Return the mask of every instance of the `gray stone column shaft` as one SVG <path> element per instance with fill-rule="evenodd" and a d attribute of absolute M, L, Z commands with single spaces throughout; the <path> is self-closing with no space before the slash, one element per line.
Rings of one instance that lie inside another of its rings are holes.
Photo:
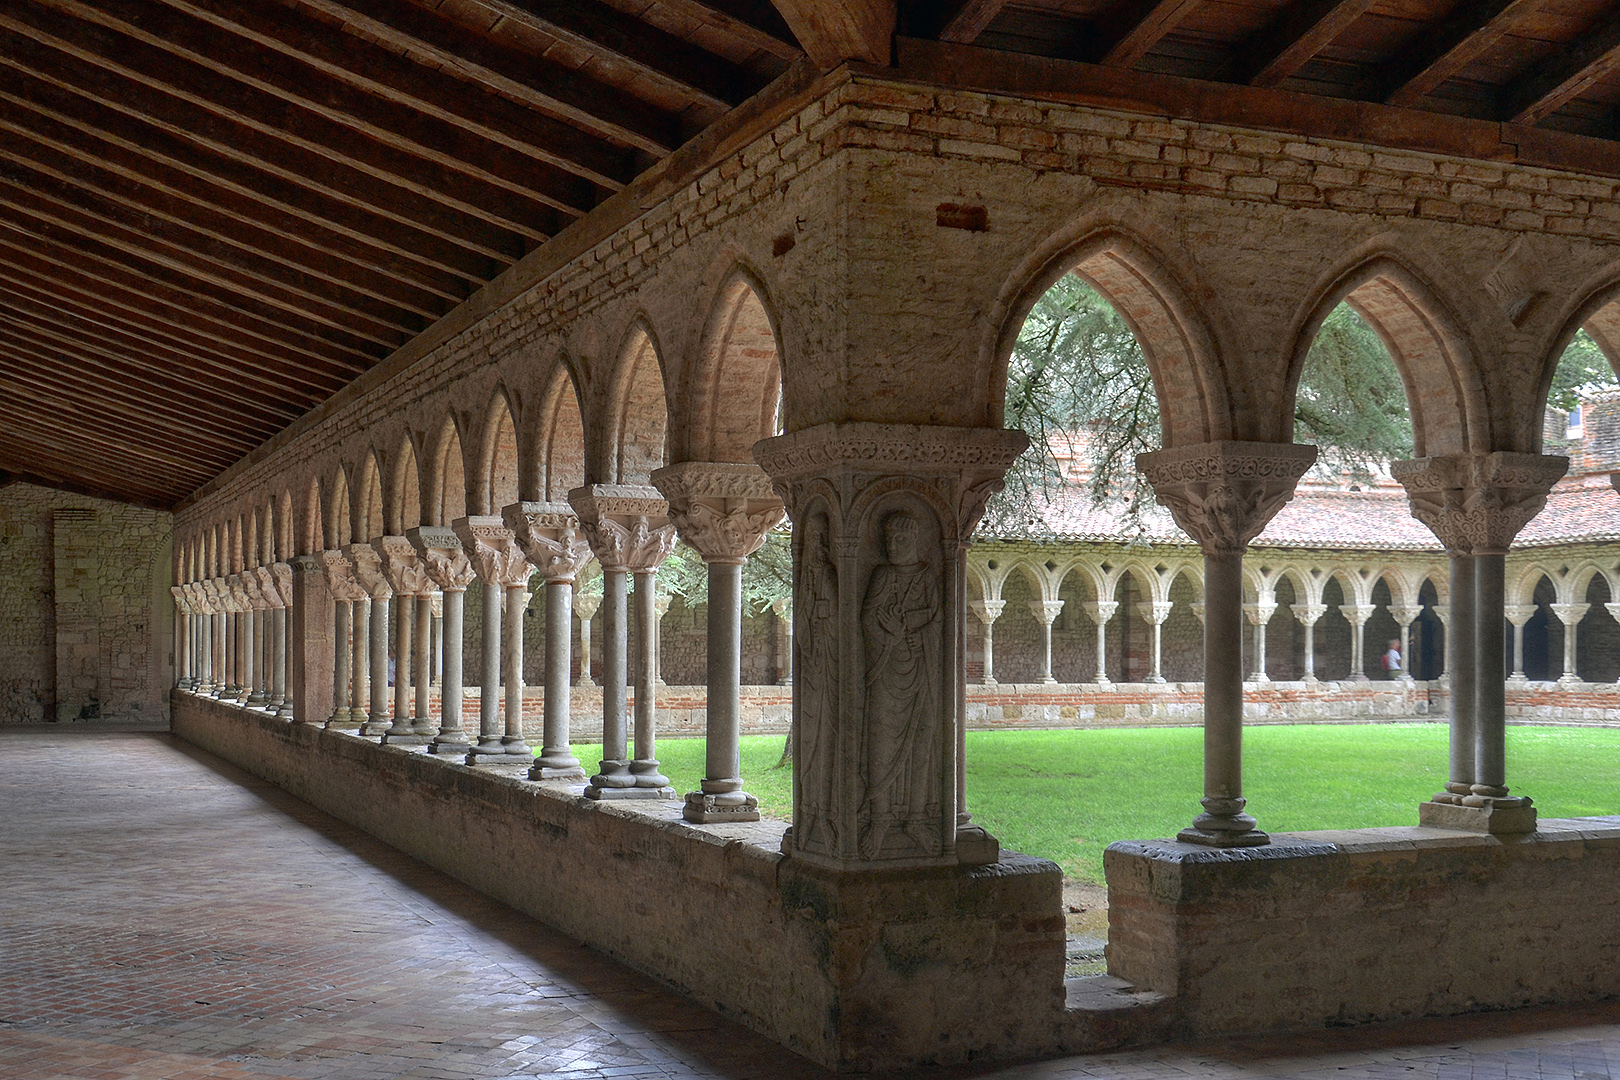
<path fill-rule="evenodd" d="M 224 693 L 229 681 L 229 673 L 226 660 L 229 646 L 228 615 L 222 611 L 214 617 L 212 650 L 213 670 L 213 696 L 218 697 Z"/>
<path fill-rule="evenodd" d="M 369 686 L 369 649 L 370 603 L 369 598 L 352 602 L 351 626 L 353 658 L 351 664 L 351 677 L 349 706 L 352 721 L 357 724 L 363 724 L 367 717 L 367 705 Z"/>
<path fill-rule="evenodd" d="M 369 712 L 367 734 L 379 735 L 386 731 L 389 719 L 388 651 L 390 599 L 378 596 L 371 601 L 369 641 L 370 653 Z"/>
<path fill-rule="evenodd" d="M 445 644 L 444 617 L 440 615 L 431 615 L 431 621 L 430 632 L 433 645 L 432 650 L 432 668 L 429 684 L 434 685 L 442 683 L 444 670 Z"/>
<path fill-rule="evenodd" d="M 254 636 L 256 612 L 250 609 L 241 613 L 239 632 L 240 669 L 242 690 L 240 699 L 245 702 L 251 699 L 257 681 L 256 668 L 256 641 Z"/>
<path fill-rule="evenodd" d="M 277 607 L 272 613 L 273 633 L 272 631 L 273 669 L 272 699 L 277 708 L 277 714 L 284 716 L 290 713 L 290 699 L 287 692 L 287 640 L 288 632 L 287 611 L 285 607 Z"/>
<path fill-rule="evenodd" d="M 1151 638 L 1152 642 L 1152 664 L 1148 681 L 1154 683 L 1161 683 L 1165 682 L 1162 672 L 1162 620 L 1154 620 L 1152 624 Z"/>
<path fill-rule="evenodd" d="M 441 693 L 441 709 L 442 719 L 432 749 L 450 747 L 457 752 L 465 752 L 468 742 L 461 728 L 462 711 L 464 623 L 464 590 L 447 588 L 443 592 L 443 615 L 441 623 L 442 670 Z"/>
<path fill-rule="evenodd" d="M 982 682 L 987 685 L 995 685 L 994 670 L 994 639 L 993 630 L 994 620 L 980 622 L 983 629 L 983 640 L 982 661 L 983 665 Z"/>
<path fill-rule="evenodd" d="M 1475 560 L 1472 555 L 1452 553 L 1449 560 L 1450 615 L 1447 626 L 1446 652 L 1452 677 L 1448 792 L 1459 795 L 1468 795 L 1475 780 L 1476 618 Z"/>
<path fill-rule="evenodd" d="M 533 755 L 524 740 L 523 717 L 525 683 L 523 658 L 524 640 L 525 586 L 508 586 L 505 590 L 505 618 L 501 637 L 505 690 L 506 721 L 502 742 L 511 752 Z"/>
<path fill-rule="evenodd" d="M 410 691 L 412 666 L 412 639 L 414 635 L 416 597 L 408 594 L 395 594 L 394 717 L 388 735 L 393 736 L 409 735 L 414 730 L 412 709 L 413 701 Z"/>
<path fill-rule="evenodd" d="M 239 681 L 236 649 L 237 645 L 237 613 L 228 611 L 224 617 L 223 650 L 223 663 L 224 675 L 223 682 L 224 697 L 233 694 L 239 687 Z"/>
<path fill-rule="evenodd" d="M 659 770 L 656 755 L 656 691 L 658 624 L 654 571 L 635 572 L 634 611 L 637 647 L 633 673 L 635 685 L 634 716 L 635 757 L 630 765 L 637 787 L 664 788 L 669 786 L 669 780 Z"/>
<path fill-rule="evenodd" d="M 592 616 L 586 615 L 580 615 L 580 649 L 581 669 L 579 679 L 579 686 L 595 686 L 594 679 L 591 673 L 592 657 Z"/>
<path fill-rule="evenodd" d="M 1267 672 L 1266 655 L 1266 633 L 1267 625 L 1264 621 L 1255 623 L 1254 644 L 1255 664 L 1254 681 L 1267 681 L 1269 677 Z"/>
<path fill-rule="evenodd" d="M 545 582 L 546 606 L 546 658 L 544 712 L 542 750 L 536 765 L 544 778 L 560 777 L 583 778 L 583 770 L 570 748 L 571 696 L 570 687 L 573 583 L 564 579 Z"/>
<path fill-rule="evenodd" d="M 1095 682 L 1102 683 L 1109 681 L 1106 670 L 1107 664 L 1106 629 L 1109 619 L 1100 618 L 1095 622 L 1097 633 Z"/>
<path fill-rule="evenodd" d="M 432 599 L 431 595 L 419 595 L 415 605 L 415 651 L 413 668 L 415 699 L 413 730 L 422 735 L 435 735 L 439 726 L 433 722 L 430 699 L 433 659 L 432 625 L 433 619 L 431 607 Z"/>
<path fill-rule="evenodd" d="M 1315 677 L 1314 658 L 1314 621 L 1304 624 L 1304 675 L 1307 679 Z"/>
<path fill-rule="evenodd" d="M 699 787 L 704 794 L 723 796 L 741 792 L 743 784 L 740 773 L 740 684 L 742 597 L 742 563 L 708 562 L 707 567 L 707 735 L 705 751 L 705 775 Z"/>
<path fill-rule="evenodd" d="M 1513 627 L 1513 659 L 1512 678 L 1521 679 L 1525 677 L 1524 666 L 1524 622 L 1514 622 Z"/>
<path fill-rule="evenodd" d="M 481 582 L 483 633 L 480 686 L 480 731 L 479 746 L 482 751 L 500 752 L 502 729 L 500 714 L 502 618 L 503 589 L 496 581 L 486 580 Z"/>
<path fill-rule="evenodd" d="M 1241 649 L 1243 616 L 1242 605 L 1242 554 L 1204 554 L 1205 577 L 1204 790 L 1206 809 L 1212 801 L 1242 803 L 1242 705 L 1243 679 Z"/>
<path fill-rule="evenodd" d="M 600 774 L 591 780 L 594 787 L 634 787 L 634 779 L 630 776 L 627 741 L 628 608 L 628 572 L 603 568 L 604 577 L 601 613 L 604 631 L 602 669 L 603 715 L 603 755 Z"/>
<path fill-rule="evenodd" d="M 327 722 L 328 727 L 347 724 L 350 719 L 349 702 L 349 687 L 351 679 L 352 637 L 352 603 L 344 600 L 336 600 L 334 604 L 333 626 L 334 655 L 333 660 L 334 690 L 333 694 L 334 710 Z"/>
<path fill-rule="evenodd" d="M 1505 653 L 1504 628 L 1505 554 L 1481 553 L 1474 556 L 1476 661 L 1475 666 L 1475 752 L 1473 793 L 1483 795 L 1506 795 L 1505 772 L 1505 682 L 1503 668 Z"/>

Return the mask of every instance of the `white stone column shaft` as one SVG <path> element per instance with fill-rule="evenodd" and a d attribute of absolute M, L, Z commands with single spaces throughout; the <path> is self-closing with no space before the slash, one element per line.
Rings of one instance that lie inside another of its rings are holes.
<path fill-rule="evenodd" d="M 351 726 L 352 722 L 349 704 L 349 688 L 351 679 L 352 637 L 352 624 L 353 610 L 351 601 L 339 599 L 334 601 L 333 621 L 334 663 L 334 690 L 333 694 L 334 710 L 325 725 L 330 728 L 339 728 Z"/>
<path fill-rule="evenodd" d="M 524 754 L 532 758 L 532 751 L 524 740 L 523 717 L 523 700 L 525 685 L 523 656 L 524 644 L 524 617 L 528 594 L 526 587 L 521 585 L 510 585 L 505 588 L 505 616 L 501 634 L 505 692 L 505 730 L 503 734 L 503 748 L 521 744 Z"/>

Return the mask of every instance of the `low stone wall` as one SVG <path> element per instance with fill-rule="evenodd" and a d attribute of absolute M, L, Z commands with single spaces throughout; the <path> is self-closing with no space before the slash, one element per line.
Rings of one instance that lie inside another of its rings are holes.
<path fill-rule="evenodd" d="M 1176 1036 L 1198 1038 L 1612 998 L 1620 990 L 1620 817 L 1541 821 L 1539 832 L 1523 837 L 1499 837 L 1417 828 L 1276 834 L 1268 847 L 1222 850 L 1168 842 L 1122 842 L 1109 846 L 1104 859 L 1110 899 L 1109 973 L 1173 998 Z"/>
<path fill-rule="evenodd" d="M 905 1067 L 1074 1049 L 1074 1025 L 1066 1025 L 1061 877 L 1054 863 L 1009 853 L 990 866 L 839 875 L 781 856 L 782 823 L 692 826 L 681 821 L 678 803 L 600 803 L 581 798 L 578 786 L 521 781 L 517 770 L 470 769 L 457 763 L 177 692 L 172 697 L 173 733 L 537 919 L 616 957 L 828 1067 L 851 1070 Z"/>

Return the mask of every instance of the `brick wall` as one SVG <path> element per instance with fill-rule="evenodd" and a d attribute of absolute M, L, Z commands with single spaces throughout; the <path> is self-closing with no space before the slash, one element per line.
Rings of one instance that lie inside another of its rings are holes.
<path fill-rule="evenodd" d="M 158 720 L 166 716 L 173 648 L 169 514 L 18 483 L 0 490 L 0 724 L 103 718 Z"/>

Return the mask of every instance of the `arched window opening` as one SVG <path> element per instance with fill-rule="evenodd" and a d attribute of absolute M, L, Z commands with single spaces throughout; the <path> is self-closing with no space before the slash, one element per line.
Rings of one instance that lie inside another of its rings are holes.
<path fill-rule="evenodd" d="M 586 481 L 586 451 L 582 416 L 574 383 L 567 370 L 559 367 L 544 408 L 539 450 L 541 490 L 537 493 L 543 501 L 564 502 L 570 490 L 582 486 Z"/>
<path fill-rule="evenodd" d="M 1401 373 L 1384 339 L 1349 301 L 1334 308 L 1323 322 L 1307 354 L 1296 393 L 1294 440 L 1317 445 L 1320 454 L 1311 474 L 1314 482 L 1356 491 L 1370 485 L 1394 483 L 1388 473 L 1390 461 L 1410 459 L 1415 453 L 1413 422 Z"/>
<path fill-rule="evenodd" d="M 500 514 L 503 508 L 519 500 L 519 450 L 515 425 L 504 395 L 498 393 L 492 408 L 492 419 L 489 426 L 484 466 L 485 505 L 479 507 L 479 512 L 485 514 Z"/>

